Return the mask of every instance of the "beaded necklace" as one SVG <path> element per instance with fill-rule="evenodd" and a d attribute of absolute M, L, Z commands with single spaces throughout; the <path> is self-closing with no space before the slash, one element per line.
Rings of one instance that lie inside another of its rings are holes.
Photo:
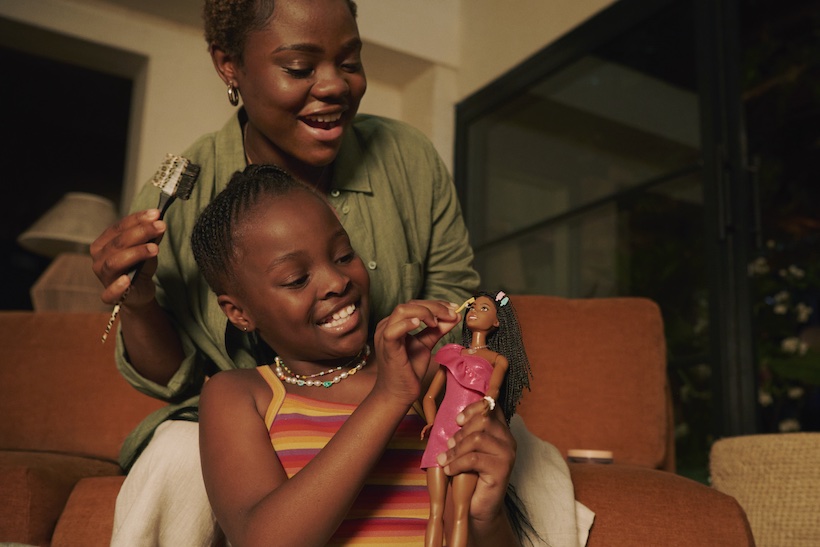
<path fill-rule="evenodd" d="M 370 352 L 370 348 L 367 344 L 355 359 L 360 358 L 359 362 L 350 369 L 335 376 L 330 380 L 315 379 L 338 371 L 350 365 L 350 363 L 336 367 L 317 373 L 310 375 L 301 375 L 293 373 L 278 356 L 274 359 L 275 365 L 275 373 L 280 380 L 287 383 L 298 386 L 319 387 L 329 388 L 352 375 L 356 374 L 359 370 L 365 366 Z"/>

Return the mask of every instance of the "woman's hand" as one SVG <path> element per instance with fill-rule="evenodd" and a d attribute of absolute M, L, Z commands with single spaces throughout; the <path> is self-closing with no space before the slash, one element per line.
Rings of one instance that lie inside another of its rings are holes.
<path fill-rule="evenodd" d="M 153 301 L 155 294 L 155 288 L 152 278 L 157 266 L 158 242 L 166 228 L 165 222 L 159 220 L 159 209 L 149 209 L 128 215 L 107 229 L 92 243 L 90 250 L 93 261 L 93 270 L 104 287 L 101 298 L 105 303 L 113 305 L 117 303 L 130 285 L 132 287 L 125 305 L 136 308 Z M 129 271 L 145 260 L 145 263 L 136 277 L 132 282 L 128 277 Z"/>
<path fill-rule="evenodd" d="M 516 456 L 516 443 L 506 423 L 500 407 L 493 411 L 488 411 L 488 404 L 484 399 L 466 407 L 462 413 L 457 416 L 456 422 L 463 427 L 448 440 L 448 450 L 438 456 L 438 461 L 448 476 L 466 472 L 477 473 L 478 479 L 471 502 L 470 515 L 475 527 L 496 522 L 504 513 L 504 499 Z"/>
<path fill-rule="evenodd" d="M 436 343 L 459 322 L 459 315 L 454 312 L 456 305 L 442 301 L 422 301 L 418 300 L 398 305 L 391 314 L 377 325 L 374 340 L 374 356 L 378 363 L 378 376 L 374 390 L 384 393 L 408 406 L 418 400 L 421 390 L 421 383 L 427 373 L 431 357 L 431 352 Z M 411 334 L 424 324 L 423 328 L 415 334 Z"/>

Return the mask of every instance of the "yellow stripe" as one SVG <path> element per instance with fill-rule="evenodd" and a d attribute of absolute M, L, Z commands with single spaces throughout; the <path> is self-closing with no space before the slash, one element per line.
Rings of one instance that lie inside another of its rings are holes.
<path fill-rule="evenodd" d="M 265 415 L 265 422 L 266 426 L 269 430 L 276 415 L 285 398 L 286 393 L 283 385 L 275 375 L 269 366 L 256 367 L 259 372 L 271 388 L 272 394 L 272 398 Z"/>

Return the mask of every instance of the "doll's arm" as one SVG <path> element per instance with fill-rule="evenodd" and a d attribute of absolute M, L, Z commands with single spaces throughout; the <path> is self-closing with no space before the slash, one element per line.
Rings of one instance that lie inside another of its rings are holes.
<path fill-rule="evenodd" d="M 422 404 L 424 414 L 427 424 L 422 430 L 420 438 L 423 440 L 426 434 L 434 423 L 437 411 L 437 399 L 446 382 L 446 372 L 444 367 L 440 366 L 434 377 L 423 399 Z"/>
<path fill-rule="evenodd" d="M 498 354 L 495 360 L 494 365 L 493 373 L 490 379 L 489 386 L 486 395 L 487 395 L 497 401 L 501 387 L 505 378 L 509 365 L 508 360 L 503 355 Z"/>

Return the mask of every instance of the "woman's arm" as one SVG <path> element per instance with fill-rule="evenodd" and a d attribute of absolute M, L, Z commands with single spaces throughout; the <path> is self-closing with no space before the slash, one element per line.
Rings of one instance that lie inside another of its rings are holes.
<path fill-rule="evenodd" d="M 159 210 L 149 209 L 130 214 L 104 231 L 91 246 L 93 269 L 103 285 L 102 300 L 114 307 L 128 290 L 120 311 L 121 330 L 129 359 L 135 370 L 149 380 L 165 386 L 179 368 L 184 356 L 180 338 L 163 309 L 158 304 L 155 297 L 156 289 L 152 277 L 157 267 L 158 241 L 166 231 L 166 222 L 158 220 Z M 131 281 L 126 274 L 143 261 L 139 274 Z"/>

